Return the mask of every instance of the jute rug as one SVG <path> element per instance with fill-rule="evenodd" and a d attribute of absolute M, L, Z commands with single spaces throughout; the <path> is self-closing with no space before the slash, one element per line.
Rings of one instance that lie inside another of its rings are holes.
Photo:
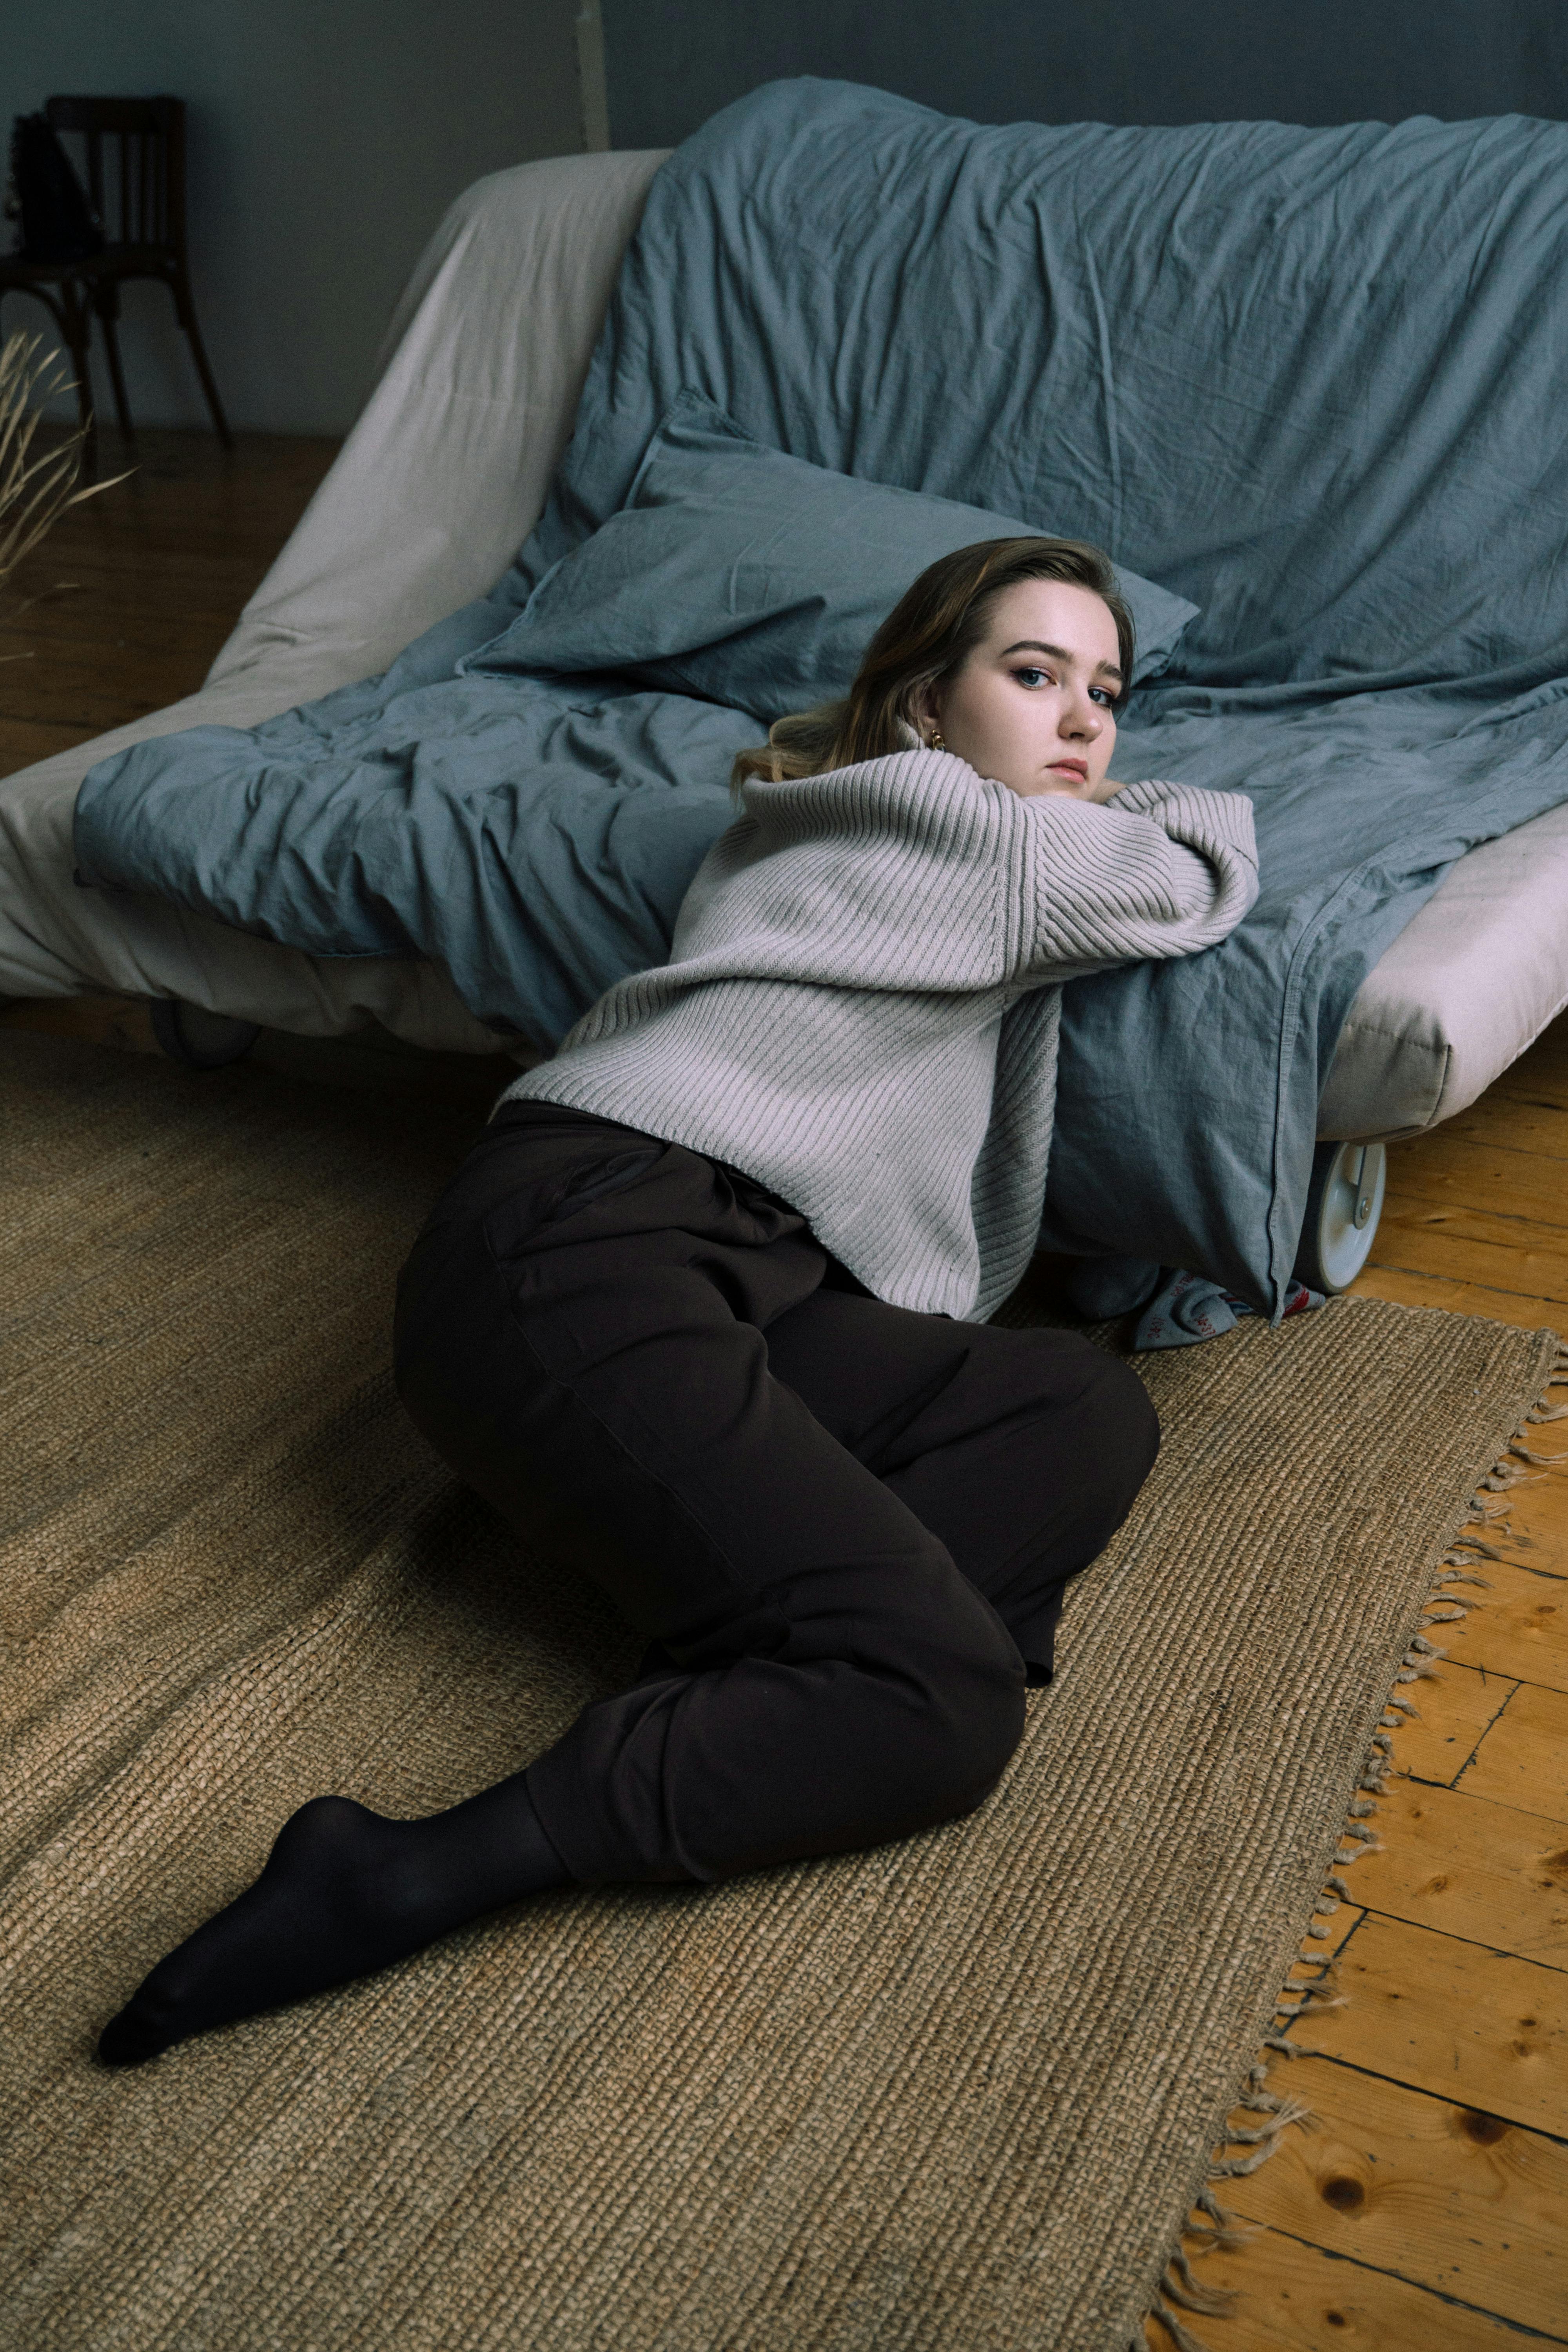
<path fill-rule="evenodd" d="M 153 1958 L 247 1881 L 293 1805 L 333 1789 L 396 1814 L 432 1810 L 520 1766 L 631 1661 L 636 1638 L 457 1488 L 401 1420 L 385 1375 L 391 1281 L 403 1248 L 472 1130 L 460 1115 L 341 1097 L 244 1067 L 199 1079 L 153 1063 L 12 1033 L 0 1034 L 5 1663 L 2 2342 L 27 2352 L 319 2351 L 549 2352 L 1118 2352 L 1134 2337 L 1277 2003 L 1364 1773 L 1370 1740 L 1447 1541 L 1550 1370 L 1552 1337 L 1365 1303 L 1142 1362 L 1167 1431 L 1162 1461 L 1126 1531 L 1075 1592 L 1055 1687 L 1036 1697 L 1016 1761 L 980 1816 L 903 1845 L 700 1891 L 573 1892 L 474 1927 L 383 1977 L 184 2047 L 145 2071 L 112 2076 L 91 2060 L 94 2033 Z"/>

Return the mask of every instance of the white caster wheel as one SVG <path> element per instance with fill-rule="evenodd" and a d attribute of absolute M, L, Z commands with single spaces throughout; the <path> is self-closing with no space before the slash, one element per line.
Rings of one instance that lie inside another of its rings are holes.
<path fill-rule="evenodd" d="M 1383 1143 L 1324 1143 L 1318 1147 L 1294 1273 L 1311 1287 L 1331 1295 L 1347 1289 L 1367 1261 L 1381 1216 L 1386 1183 L 1386 1152 Z"/>

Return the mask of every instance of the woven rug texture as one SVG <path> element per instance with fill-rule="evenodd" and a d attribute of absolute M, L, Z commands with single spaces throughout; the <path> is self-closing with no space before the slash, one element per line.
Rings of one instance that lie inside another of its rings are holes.
<path fill-rule="evenodd" d="M 337 1095 L 241 1066 L 207 1076 L 16 1032 L 0 1033 L 0 1562 L 5 1597 L 0 1951 L 0 2344 L 29 2352 L 1121 2352 L 1135 2336 L 1322 1886 L 1384 1696 L 1466 1502 L 1542 1388 L 1552 1337 L 1364 1301 L 1141 1362 L 1166 1431 L 1162 1459 L 1126 1528 L 1073 1591 L 1058 1661 L 1003 1784 L 976 1817 L 900 1845 L 700 1889 L 569 1891 L 480 1923 L 382 1976 L 193 2042 L 129 2074 L 96 2065 L 93 2037 L 153 1959 L 250 1880 L 291 1808 L 334 1789 L 395 1815 L 433 1811 L 519 1768 L 629 1668 L 641 1643 L 578 1579 L 522 1549 L 403 1421 L 386 1374 L 393 1277 L 419 1220 L 475 1132 L 464 1114 Z"/>

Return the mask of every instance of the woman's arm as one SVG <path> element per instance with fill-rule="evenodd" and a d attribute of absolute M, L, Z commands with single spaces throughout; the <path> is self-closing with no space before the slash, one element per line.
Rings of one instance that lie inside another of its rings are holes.
<path fill-rule="evenodd" d="M 1125 961 L 1187 954 L 1215 945 L 1236 927 L 1258 896 L 1257 852 L 1250 801 L 1237 794 L 1156 782 L 1121 787 L 1113 807 L 1054 794 L 1023 803 L 1028 859 L 1025 918 L 1019 932 L 1022 967 L 1033 978 L 1064 979 Z"/>

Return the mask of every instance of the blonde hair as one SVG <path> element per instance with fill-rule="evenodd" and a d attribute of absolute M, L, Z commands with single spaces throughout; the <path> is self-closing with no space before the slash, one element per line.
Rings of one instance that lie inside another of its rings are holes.
<path fill-rule="evenodd" d="M 1131 687 L 1135 649 L 1133 621 L 1107 556 L 1087 542 L 1050 537 L 1016 537 L 979 542 L 939 559 L 917 578 L 877 631 L 847 696 L 779 719 L 770 729 L 767 744 L 741 751 L 732 762 L 731 785 L 736 793 L 751 777 L 776 781 L 819 773 L 907 748 L 915 702 L 925 688 L 953 675 L 981 641 L 994 598 L 1021 580 L 1054 580 L 1088 589 L 1104 602 L 1116 625 L 1123 682 L 1113 707 L 1121 709 Z"/>

